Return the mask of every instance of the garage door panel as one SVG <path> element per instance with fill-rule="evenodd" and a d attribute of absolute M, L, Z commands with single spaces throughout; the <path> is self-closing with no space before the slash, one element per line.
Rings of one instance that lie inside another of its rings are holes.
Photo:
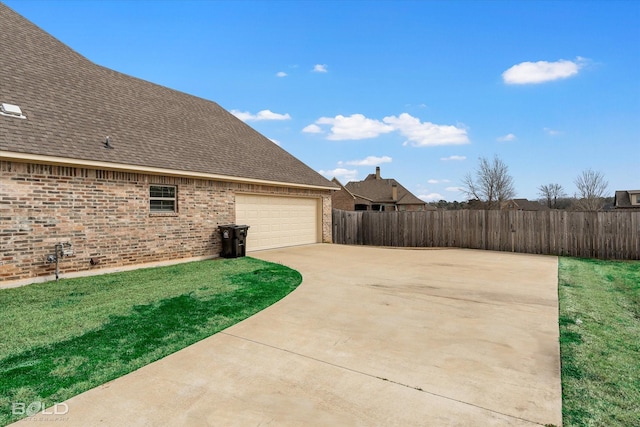
<path fill-rule="evenodd" d="M 236 198 L 236 223 L 250 225 L 247 238 L 247 250 L 257 250 L 296 245 L 314 243 L 318 242 L 319 231 L 318 199 L 238 194 Z"/>

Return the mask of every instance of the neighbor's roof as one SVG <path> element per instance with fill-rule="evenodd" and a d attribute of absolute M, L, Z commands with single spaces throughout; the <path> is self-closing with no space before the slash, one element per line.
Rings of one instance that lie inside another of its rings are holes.
<path fill-rule="evenodd" d="M 640 190 L 623 190 L 621 191 L 619 190 L 615 192 L 614 203 L 615 208 L 637 208 L 639 207 L 632 204 L 630 195 L 635 194 L 640 194 Z"/>
<path fill-rule="evenodd" d="M 259 181 L 335 189 L 335 185 L 215 103 L 111 70 L 93 63 L 0 3 L 0 56 L 2 63 L 0 74 L 0 103 L 18 105 L 27 119 L 0 116 L 0 158 L 29 158 L 44 161 L 51 158 L 67 162 L 106 164 L 120 169 L 124 164 L 135 170 L 166 170 L 240 180 Z M 108 150 L 104 145 L 107 135 L 113 148 Z"/>
<path fill-rule="evenodd" d="M 376 178 L 375 174 L 370 174 L 365 180 L 348 182 L 344 187 L 353 194 L 364 198 L 370 200 L 375 203 L 394 203 L 392 196 L 392 188 L 394 184 L 397 185 L 397 201 L 394 202 L 399 205 L 406 204 L 417 204 L 426 205 L 426 203 L 411 193 L 394 179 Z"/>
<path fill-rule="evenodd" d="M 502 204 L 507 204 L 511 202 L 515 203 L 518 208 L 525 211 L 533 211 L 550 210 L 547 206 L 540 203 L 536 201 L 531 201 L 527 199 L 523 198 L 513 199 L 509 201 L 506 201 Z"/>

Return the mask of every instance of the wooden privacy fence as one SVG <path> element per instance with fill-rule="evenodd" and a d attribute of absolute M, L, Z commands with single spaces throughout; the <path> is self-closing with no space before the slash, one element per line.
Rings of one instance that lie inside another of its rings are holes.
<path fill-rule="evenodd" d="M 504 211 L 472 210 L 404 212 L 344 211 L 333 209 L 333 242 L 341 244 L 406 247 L 453 247 L 594 258 L 640 260 L 640 211 L 604 212 L 542 211 Z"/>

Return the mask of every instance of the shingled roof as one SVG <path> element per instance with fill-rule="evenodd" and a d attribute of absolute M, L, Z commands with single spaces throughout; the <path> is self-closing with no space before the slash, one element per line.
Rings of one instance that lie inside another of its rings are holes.
<path fill-rule="evenodd" d="M 502 203 L 502 207 L 503 209 L 507 208 L 512 209 L 526 211 L 538 211 L 549 210 L 549 207 L 540 203 L 536 201 L 531 201 L 527 199 L 523 198 L 514 199 L 508 200 Z"/>
<path fill-rule="evenodd" d="M 414 195 L 394 179 L 389 179 L 381 178 L 379 174 L 379 168 L 377 168 L 377 173 L 368 175 L 363 181 L 356 181 L 348 182 L 345 186 L 346 189 L 357 197 L 361 197 L 375 203 L 394 203 L 398 205 L 407 205 L 411 204 L 426 205 L 425 202 Z M 393 200 L 393 186 L 395 185 L 397 189 L 397 199 Z"/>
<path fill-rule="evenodd" d="M 0 158 L 29 158 L 42 161 L 54 159 L 62 163 L 91 163 L 112 165 L 116 169 L 171 171 L 233 179 L 335 189 L 335 185 L 214 102 L 164 87 L 105 68 L 90 61 L 30 22 L 0 3 L 0 56 L 2 63 L 0 74 L 0 103 L 18 105 L 27 119 L 0 116 Z M 104 148 L 107 135 L 112 148 Z"/>
<path fill-rule="evenodd" d="M 633 204 L 631 197 L 640 195 L 640 190 L 624 190 L 620 191 L 616 191 L 614 198 L 614 207 L 617 209 L 640 209 L 640 206 L 636 204 Z"/>

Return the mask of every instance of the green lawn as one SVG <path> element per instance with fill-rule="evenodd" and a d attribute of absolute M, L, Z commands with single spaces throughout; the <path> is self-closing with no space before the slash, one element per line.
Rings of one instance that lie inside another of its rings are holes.
<path fill-rule="evenodd" d="M 561 258 L 559 265 L 560 338 L 562 369 L 563 409 L 563 426 L 640 426 L 640 262 L 623 262 Z"/>
<path fill-rule="evenodd" d="M 286 267 L 246 257 L 237 259 L 208 261 L 32 285 L 0 291 L 0 426 L 16 420 L 21 416 L 12 416 L 12 403 L 44 402 L 48 406 L 130 372 L 211 335 L 269 306 L 296 288 L 301 281 L 300 274 Z M 562 365 L 563 409 L 563 426 L 640 426 L 640 262 L 622 262 L 561 258 L 559 266 L 560 338 Z"/>
<path fill-rule="evenodd" d="M 235 259 L 221 259 L 75 279 L 68 279 L 0 291 L 0 426 L 22 417 L 12 414 L 15 402 L 23 403 L 44 402 L 47 407 L 130 372 L 205 338 L 242 320 L 278 301 L 297 287 L 302 280 L 299 273 L 283 266 L 246 257 Z"/>

